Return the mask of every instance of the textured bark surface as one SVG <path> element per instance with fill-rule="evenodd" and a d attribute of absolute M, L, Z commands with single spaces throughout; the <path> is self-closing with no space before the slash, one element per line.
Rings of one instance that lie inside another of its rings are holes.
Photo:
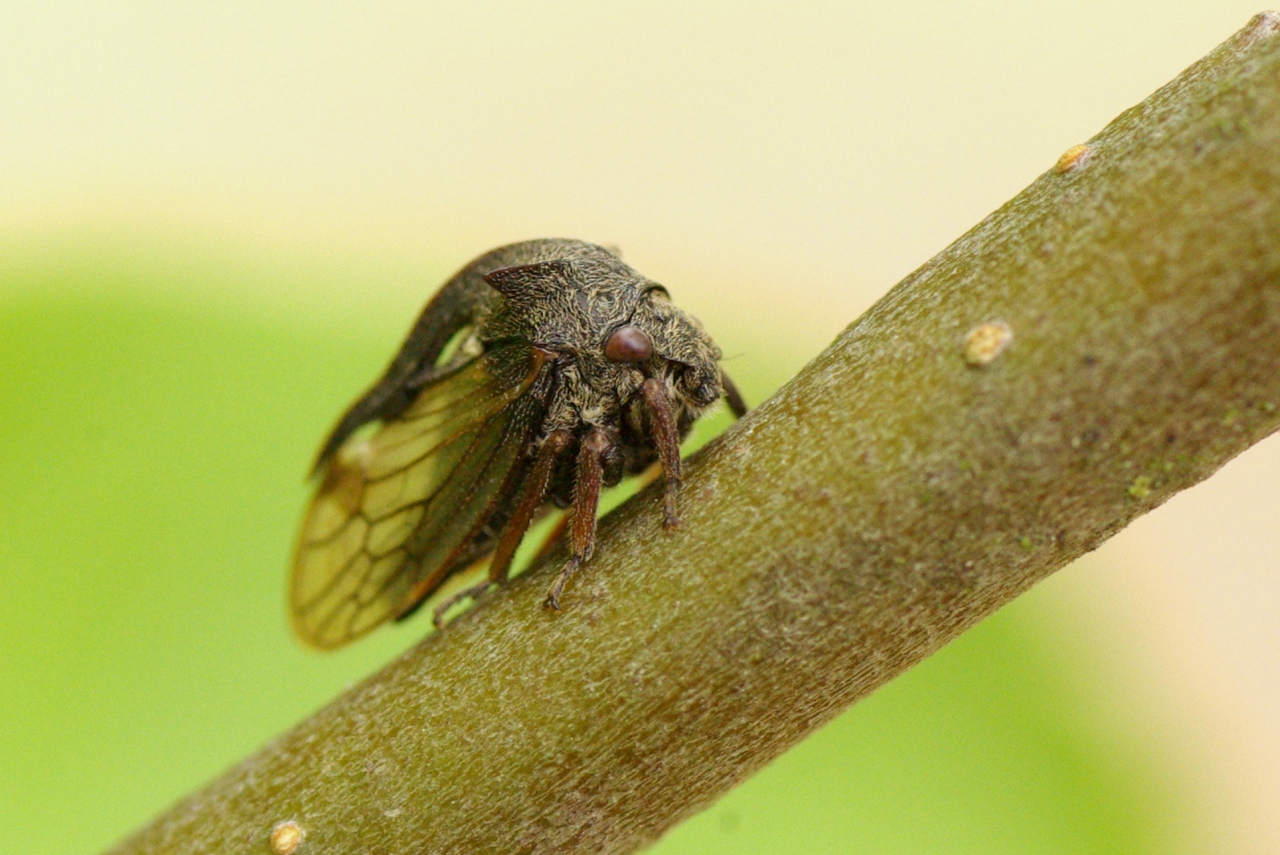
<path fill-rule="evenodd" d="M 558 615 L 540 608 L 550 572 L 532 572 L 171 810 L 114 850 L 119 853 L 264 852 L 276 824 L 295 820 L 306 834 L 300 853 L 631 852 L 645 845 L 859 699 L 1135 518 L 1207 476 L 1280 423 L 1280 17 L 1266 14 L 1115 123 L 894 289 L 785 388 L 696 457 L 688 469 L 681 531 L 662 534 L 660 493 L 651 489 L 605 520 L 595 559 L 576 578 Z"/>

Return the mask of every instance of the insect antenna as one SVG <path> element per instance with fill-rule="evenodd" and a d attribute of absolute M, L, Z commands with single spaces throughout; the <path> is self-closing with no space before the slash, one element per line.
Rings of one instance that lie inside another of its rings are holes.
<path fill-rule="evenodd" d="M 739 390 L 726 372 L 721 367 L 720 377 L 724 397 L 731 411 L 736 418 L 741 418 L 747 413 L 748 408 Z"/>

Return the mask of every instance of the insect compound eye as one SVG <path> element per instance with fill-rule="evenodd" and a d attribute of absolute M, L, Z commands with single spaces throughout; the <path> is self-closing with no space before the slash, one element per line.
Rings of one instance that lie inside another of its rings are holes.
<path fill-rule="evenodd" d="M 653 355 L 653 344 L 649 335 L 636 326 L 626 325 L 613 332 L 605 344 L 604 351 L 606 358 L 615 363 L 632 363 L 643 362 Z"/>

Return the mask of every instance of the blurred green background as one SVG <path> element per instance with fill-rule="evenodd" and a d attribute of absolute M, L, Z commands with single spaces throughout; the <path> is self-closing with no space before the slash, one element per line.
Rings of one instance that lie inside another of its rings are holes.
<path fill-rule="evenodd" d="M 1236 3 L 1022 4 L 988 1 L 907 8 L 887 3 L 782 5 L 384 4 L 355 11 L 340 4 L 13 4 L 0 25 L 0 318 L 0 583 L 7 594 L 0 642 L 0 850 L 27 853 L 97 852 L 378 667 L 426 632 L 421 618 L 328 656 L 303 651 L 287 634 L 284 574 L 312 452 L 337 413 L 384 365 L 423 301 L 454 268 L 499 242 L 563 234 L 614 243 L 709 326 L 751 402 L 760 402 L 873 299 L 1109 120 L 1243 25 L 1255 8 Z M 1031 593 L 843 716 L 665 839 L 659 853 L 1080 853 L 1273 852 L 1280 848 L 1280 703 L 1277 453 L 1268 442 Z"/>

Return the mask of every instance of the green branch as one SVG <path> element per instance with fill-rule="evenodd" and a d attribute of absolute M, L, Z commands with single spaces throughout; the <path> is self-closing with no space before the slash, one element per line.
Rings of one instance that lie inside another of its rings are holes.
<path fill-rule="evenodd" d="M 548 572 L 530 573 L 166 813 L 115 852 L 264 852 L 276 824 L 293 819 L 306 834 L 302 852 L 630 852 L 646 845 L 849 706 L 1138 516 L 1205 477 L 1280 425 L 1280 42 L 1280 16 L 1267 13 L 1110 127 L 894 289 L 779 393 L 693 460 L 683 495 L 684 528 L 664 536 L 659 496 L 651 489 L 605 520 L 597 555 L 576 580 L 559 615 L 541 608 Z"/>

